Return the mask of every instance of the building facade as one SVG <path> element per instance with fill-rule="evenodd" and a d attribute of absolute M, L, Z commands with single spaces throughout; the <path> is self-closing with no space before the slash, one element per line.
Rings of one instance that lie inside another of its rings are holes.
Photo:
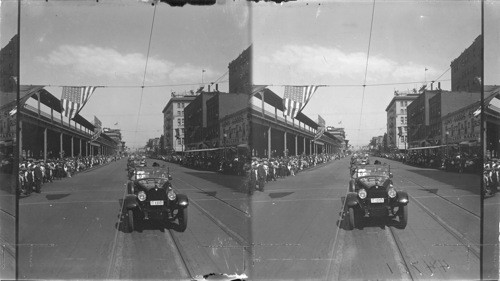
<path fill-rule="evenodd" d="M 7 45 L 0 50 L 0 92 L 5 93 L 15 92 L 17 83 L 16 82 L 16 78 L 18 74 L 18 68 L 19 70 L 18 61 L 18 35 L 15 35 L 10 41 Z"/>
<path fill-rule="evenodd" d="M 452 61 L 450 66 L 451 70 L 451 83 L 452 91 L 456 91 L 481 92 L 481 84 L 478 78 L 482 76 L 483 60 L 482 62 L 483 44 L 482 35 L 480 35 L 474 40 L 473 44 L 463 51 L 461 55 Z"/>
<path fill-rule="evenodd" d="M 442 145 L 447 142 L 446 139 L 447 130 L 443 130 L 443 117 L 451 113 L 464 108 L 476 102 L 480 99 L 480 92 L 464 92 L 444 91 L 439 89 L 437 90 L 423 91 L 420 95 L 408 108 L 408 133 L 409 147 L 418 147 Z M 463 134 L 466 131 L 456 131 Z M 448 135 L 451 133 L 448 130 Z"/>
<path fill-rule="evenodd" d="M 105 134 L 111 139 L 116 142 L 117 146 L 117 150 L 116 152 L 120 154 L 124 152 L 125 148 L 125 142 L 122 141 L 122 137 L 121 130 L 119 129 L 103 128 L 103 133 Z"/>
<path fill-rule="evenodd" d="M 389 104 L 386 109 L 387 115 L 387 145 L 391 148 L 395 148 L 399 150 L 403 150 L 407 148 L 408 138 L 408 123 L 407 108 L 412 102 L 418 98 L 419 94 L 416 93 L 416 91 L 406 91 L 408 92 L 395 91 L 393 98 Z"/>
<path fill-rule="evenodd" d="M 417 98 L 408 105 L 407 110 L 407 148 L 415 147 L 430 146 L 427 142 L 429 127 L 429 99 L 436 95 L 438 92 L 438 90 L 433 90 L 427 91 L 425 90 L 419 94 Z"/>
<path fill-rule="evenodd" d="M 198 96 L 189 103 L 184 109 L 184 123 L 183 123 L 185 130 L 184 138 L 185 150 L 209 148 L 213 147 L 209 141 L 209 137 L 207 129 L 207 101 L 217 94 L 213 92 L 200 92 Z"/>
<path fill-rule="evenodd" d="M 245 93 L 250 94 L 252 85 L 251 84 L 251 66 L 252 50 L 252 46 L 250 46 L 240 54 L 236 59 L 229 63 L 229 93 Z"/>
<path fill-rule="evenodd" d="M 438 91 L 436 95 L 429 99 L 429 123 L 427 141 L 433 145 L 440 145 L 444 143 L 443 141 L 446 131 L 443 131 L 442 117 L 447 115 L 452 112 L 462 109 L 476 102 L 480 99 L 480 92 L 460 92 Z"/>
<path fill-rule="evenodd" d="M 185 150 L 185 126 L 184 109 L 198 96 L 190 94 L 178 94 L 172 93 L 171 98 L 163 110 L 164 123 L 163 130 L 163 149 L 169 153 L 173 153 L 180 152 Z"/>

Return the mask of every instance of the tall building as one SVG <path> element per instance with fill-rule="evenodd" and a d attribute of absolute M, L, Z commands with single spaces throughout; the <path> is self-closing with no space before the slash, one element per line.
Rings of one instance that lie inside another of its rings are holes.
<path fill-rule="evenodd" d="M 217 94 L 214 92 L 201 92 L 185 107 L 184 111 L 185 123 L 185 135 L 184 133 L 185 150 L 209 148 L 213 147 L 213 144 L 210 143 L 209 136 L 207 128 L 207 101 Z"/>
<path fill-rule="evenodd" d="M 439 91 L 436 95 L 429 99 L 429 125 L 428 129 L 427 142 L 432 145 L 439 145 L 443 144 L 444 135 L 447 133 L 442 131 L 442 118 L 450 113 L 468 106 L 480 100 L 480 92 L 461 92 Z M 467 133 L 467 130 L 463 131 Z"/>
<path fill-rule="evenodd" d="M 250 46 L 240 54 L 236 59 L 229 63 L 229 93 L 244 93 L 251 94 L 251 66 L 252 50 L 252 46 Z"/>
<path fill-rule="evenodd" d="M 408 137 L 408 125 L 407 108 L 412 102 L 418 98 L 419 94 L 414 91 L 395 91 L 393 98 L 389 104 L 386 109 L 387 115 L 387 137 L 388 147 L 395 148 L 402 150 L 407 149 Z"/>
<path fill-rule="evenodd" d="M 480 98 L 480 93 L 444 91 L 439 89 L 437 90 L 424 90 L 415 101 L 408 106 L 408 141 L 409 147 L 419 147 L 440 145 L 443 144 L 443 134 L 447 134 L 442 129 L 442 117 L 461 108 L 463 108 L 479 100 Z"/>
<path fill-rule="evenodd" d="M 482 35 L 480 35 L 474 40 L 473 44 L 463 51 L 461 55 L 452 61 L 450 66 L 451 70 L 451 83 L 452 91 L 456 91 L 481 92 L 481 82 L 476 78 L 481 77 L 483 65 L 482 57 L 483 49 L 483 44 Z"/>
<path fill-rule="evenodd" d="M 15 91 L 16 81 L 14 77 L 17 77 L 18 73 L 18 61 L 17 63 L 18 55 L 18 35 L 16 34 L 10 41 L 7 45 L 0 50 L 0 92 L 11 92 Z"/>
<path fill-rule="evenodd" d="M 162 112 L 164 116 L 163 136 L 164 138 L 163 142 L 164 148 L 168 153 L 185 151 L 184 145 L 185 139 L 184 110 L 197 96 L 192 94 L 178 94 L 172 93 L 171 98 L 165 107 Z"/>

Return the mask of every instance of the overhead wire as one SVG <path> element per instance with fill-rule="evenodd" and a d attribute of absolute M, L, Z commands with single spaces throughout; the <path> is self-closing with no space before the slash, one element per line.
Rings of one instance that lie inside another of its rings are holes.
<path fill-rule="evenodd" d="M 152 22 L 150 30 L 150 34 L 149 38 L 148 47 L 146 58 L 146 61 L 144 71 L 142 84 L 141 91 L 139 106 L 137 119 L 134 137 L 134 142 L 136 142 L 137 136 L 137 131 L 139 123 L 141 110 L 144 91 L 145 79 L 146 79 L 148 62 L 149 60 L 149 56 L 152 38 L 153 31 L 154 27 L 154 23 L 155 19 L 156 9 L 158 5 L 155 5 L 154 8 L 153 13 Z"/>
<path fill-rule="evenodd" d="M 366 88 L 366 84 L 368 68 L 369 59 L 372 35 L 374 18 L 375 6 L 375 1 L 377 0 L 373 0 L 372 11 L 370 29 L 368 46 L 366 62 L 364 79 L 363 86 L 362 98 L 361 103 L 359 123 L 358 127 L 357 138 L 359 141 L 359 136 L 361 128 L 362 120 L 363 113 L 364 99 Z"/>

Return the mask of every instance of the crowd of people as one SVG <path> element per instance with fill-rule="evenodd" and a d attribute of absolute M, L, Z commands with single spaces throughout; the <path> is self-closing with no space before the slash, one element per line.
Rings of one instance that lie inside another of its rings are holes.
<path fill-rule="evenodd" d="M 483 182 L 484 194 L 487 196 L 491 196 L 498 192 L 500 187 L 500 160 L 496 159 L 494 160 L 487 160 L 485 164 L 484 162 L 483 175 Z"/>
<path fill-rule="evenodd" d="M 96 155 L 98 156 L 76 157 L 68 157 L 60 159 L 47 159 L 47 161 L 32 159 L 25 159 L 19 163 L 19 173 L 18 177 L 19 183 L 19 188 L 18 192 L 22 195 L 28 195 L 34 192 L 40 193 L 43 185 L 46 183 L 52 182 L 55 180 L 61 180 L 62 178 L 71 177 L 78 173 L 91 168 L 97 166 L 119 159 L 119 156 L 108 156 Z"/>
<path fill-rule="evenodd" d="M 383 157 L 402 162 L 406 164 L 421 167 L 439 169 L 463 173 L 467 172 L 472 173 L 479 172 L 482 168 L 482 161 L 479 155 L 474 153 L 458 152 L 445 154 L 441 152 L 432 153 L 421 151 L 408 151 L 407 154 L 400 153 L 388 154 L 382 155 Z"/>
<path fill-rule="evenodd" d="M 344 157 L 344 154 L 330 154 L 322 153 L 324 154 L 305 155 L 270 158 L 271 159 L 253 157 L 250 162 L 244 164 L 244 169 L 246 176 L 245 186 L 248 188 L 248 192 L 251 193 L 256 189 L 263 191 L 267 182 L 273 181 L 290 176 L 295 176 L 302 171 L 320 164 Z"/>

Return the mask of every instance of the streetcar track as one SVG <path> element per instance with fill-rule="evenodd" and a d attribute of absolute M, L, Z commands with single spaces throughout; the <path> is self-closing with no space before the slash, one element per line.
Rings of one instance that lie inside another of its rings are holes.
<path fill-rule="evenodd" d="M 426 213 L 435 221 L 441 226 L 456 239 L 465 247 L 467 247 L 479 260 L 480 256 L 480 253 L 479 244 L 475 244 L 470 241 L 463 235 L 458 231 L 449 225 L 442 219 L 437 215 L 434 213 L 422 203 L 415 199 L 411 200 L 416 203 L 416 205 Z M 412 198 L 410 195 L 408 197 Z"/>
<path fill-rule="evenodd" d="M 214 216 L 208 211 L 199 205 L 196 201 L 199 201 L 191 198 L 189 201 L 191 205 L 198 209 L 202 214 L 210 220 L 225 233 L 230 237 L 246 251 L 251 253 L 251 248 L 248 242 L 241 236 L 232 230 L 225 224 Z M 173 246 L 177 252 L 180 259 L 179 261 L 176 261 L 178 265 L 184 268 L 186 273 L 191 279 L 195 279 L 195 270 L 191 266 L 187 260 L 187 255 L 184 250 L 178 238 L 174 234 L 172 229 L 168 229 L 169 236 L 173 242 L 171 246 Z M 215 196 L 211 196 L 215 199 L 222 202 L 236 210 L 243 213 L 248 217 L 250 214 L 242 210 Z M 191 184 L 177 177 L 175 178 L 180 181 L 194 188 L 192 190 L 199 190 L 203 192 L 208 192 Z"/>
<path fill-rule="evenodd" d="M 207 194 L 207 195 L 212 197 L 236 210 L 244 214 L 246 215 L 244 216 L 250 216 L 250 214 L 246 211 L 242 210 L 226 201 L 214 195 Z M 203 189 L 197 187 L 193 185 L 186 181 L 179 178 L 175 178 L 182 182 L 205 193 L 209 193 L 211 191 L 207 191 Z"/>
<path fill-rule="evenodd" d="M 430 192 L 435 195 L 435 196 L 444 200 L 448 203 L 461 209 L 465 211 L 473 216 L 478 219 L 480 219 L 480 216 L 471 211 L 464 207 L 452 201 L 447 199 L 447 196 L 442 196 L 444 195 L 437 194 L 437 192 L 432 192 L 432 190 L 428 188 L 427 188 L 423 185 L 417 183 L 409 179 L 405 178 L 404 180 L 405 180 L 414 184 L 418 186 L 424 190 Z M 413 197 L 409 195 L 410 197 L 415 198 L 417 197 Z"/>
<path fill-rule="evenodd" d="M 391 226 L 387 228 L 386 229 L 386 233 L 389 239 L 388 240 L 392 247 L 391 247 L 395 253 L 394 257 L 397 263 L 400 273 L 406 273 L 410 279 L 410 280 L 414 280 L 414 278 L 411 272 L 411 270 L 409 270 L 408 262 L 406 261 L 404 247 L 403 249 L 402 244 L 399 240 L 399 239 L 394 232 L 393 227 Z"/>
<path fill-rule="evenodd" d="M 184 250 L 180 242 L 174 234 L 172 229 L 168 229 L 168 231 L 164 233 L 166 236 L 168 232 L 169 239 L 173 242 L 168 244 L 177 252 L 177 255 L 174 255 L 176 263 L 178 268 L 183 268 L 184 270 L 185 275 L 187 275 L 190 279 L 194 279 L 195 277 L 195 273 L 194 268 L 192 268 L 188 262 L 186 257 L 187 255 Z"/>

